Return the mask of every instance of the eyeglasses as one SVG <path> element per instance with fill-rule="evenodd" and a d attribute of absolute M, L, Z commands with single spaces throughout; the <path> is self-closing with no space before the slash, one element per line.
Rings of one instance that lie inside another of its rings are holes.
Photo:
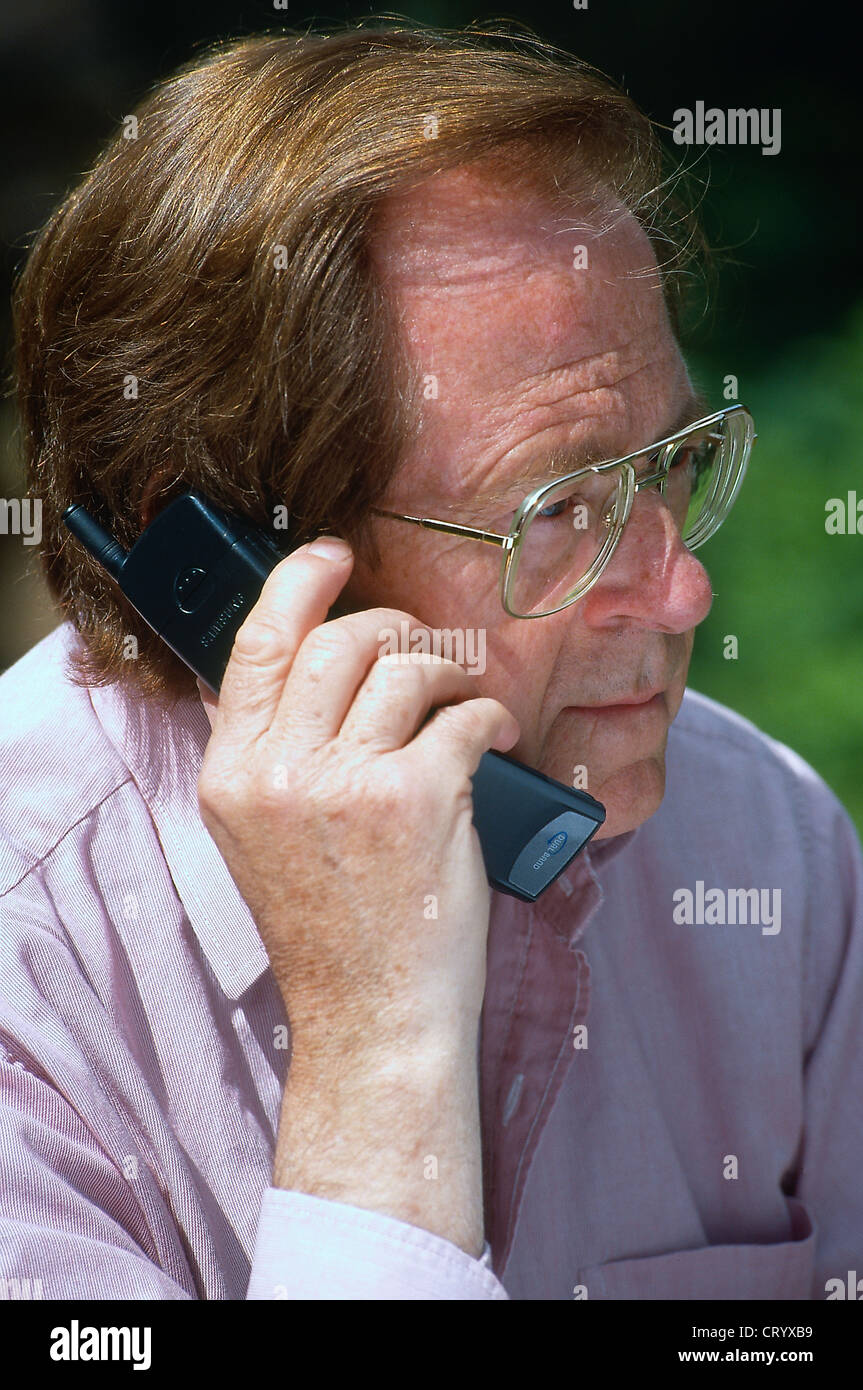
<path fill-rule="evenodd" d="M 507 534 L 374 508 L 376 514 L 449 534 L 473 538 L 503 549 L 500 589 L 502 605 L 509 616 L 520 618 L 547 616 L 580 599 L 597 581 L 617 548 L 637 493 L 655 488 L 673 519 L 687 548 L 694 552 L 715 533 L 728 514 L 740 488 L 756 436 L 752 416 L 743 405 L 735 404 L 700 420 L 658 442 L 617 459 L 585 467 L 535 488 L 519 505 Z"/>

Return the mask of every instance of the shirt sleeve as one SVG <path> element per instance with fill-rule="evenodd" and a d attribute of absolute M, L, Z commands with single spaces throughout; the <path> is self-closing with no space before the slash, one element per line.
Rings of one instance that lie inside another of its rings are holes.
<path fill-rule="evenodd" d="M 132 1187 L 80 1116 L 40 1070 L 34 1059 L 23 1060 L 13 1039 L 0 1039 L 0 1297 L 54 1300 L 92 1299 L 179 1300 L 196 1298 L 194 1279 L 169 1212 L 146 1215 L 133 1195 Z"/>
<path fill-rule="evenodd" d="M 385 1215 L 297 1192 L 271 1187 L 264 1193 L 247 1298 L 251 1300 L 457 1300 L 508 1299 L 506 1292 L 491 1270 L 491 1252 L 487 1241 L 482 1254 L 477 1260 L 444 1238 Z"/>
<path fill-rule="evenodd" d="M 177 1230 L 168 1213 L 142 1212 L 133 1196 L 132 1186 L 70 1104 L 10 1038 L 0 1042 L 0 1297 L 37 1299 L 188 1300 L 199 1297 Z M 264 1193 L 247 1299 L 472 1299 L 508 1297 L 491 1270 L 488 1243 L 478 1261 L 435 1235 L 380 1214 L 270 1187 Z"/>
<path fill-rule="evenodd" d="M 805 1120 L 796 1194 L 805 1204 L 817 1233 L 811 1298 L 822 1300 L 832 1295 L 830 1281 L 838 1279 L 845 1290 L 853 1270 L 863 1276 L 863 1108 L 859 1101 L 861 1063 L 863 1059 L 863 857 L 856 831 L 842 805 L 825 787 L 827 804 L 805 829 L 801 844 L 809 843 L 812 867 L 810 887 L 810 923 L 805 962 L 804 997 L 807 1006 L 804 1027 Z"/>

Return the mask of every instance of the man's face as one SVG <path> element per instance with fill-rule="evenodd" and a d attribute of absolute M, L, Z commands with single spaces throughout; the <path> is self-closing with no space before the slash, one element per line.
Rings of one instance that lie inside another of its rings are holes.
<path fill-rule="evenodd" d="M 409 348 L 425 376 L 433 377 L 419 432 L 407 445 L 403 467 L 381 505 L 389 509 L 503 531 L 528 487 L 517 482 L 529 470 L 546 467 L 549 451 L 561 446 L 591 453 L 593 460 L 617 457 L 655 441 L 703 414 L 668 324 L 650 245 L 631 217 L 618 218 L 613 231 L 590 231 L 577 211 L 563 221 L 543 199 L 518 195 L 468 169 L 441 174 L 387 204 L 374 245 L 375 262 L 400 315 Z M 344 596 L 347 607 L 394 606 L 433 628 L 485 628 L 486 670 L 476 676 L 476 693 L 500 699 L 518 719 L 522 734 L 511 755 L 565 783 L 583 786 L 607 807 L 607 820 L 596 838 L 616 836 L 638 825 L 656 810 L 664 793 L 666 735 L 683 697 L 695 627 L 709 612 L 713 592 L 705 569 L 683 544 L 660 498 L 654 492 L 638 494 L 620 544 L 599 581 L 582 600 L 553 615 L 523 621 L 506 616 L 499 599 L 500 549 L 381 517 L 375 523 L 384 564 L 374 572 L 358 562 Z M 577 268 L 576 246 L 587 248 L 587 268 Z M 490 491 L 504 499 L 484 501 Z"/>

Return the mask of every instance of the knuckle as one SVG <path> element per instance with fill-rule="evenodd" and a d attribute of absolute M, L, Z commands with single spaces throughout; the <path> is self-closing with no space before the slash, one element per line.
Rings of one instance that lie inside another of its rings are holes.
<path fill-rule="evenodd" d="M 357 615 L 367 620 L 371 624 L 382 627 L 391 627 L 404 623 L 411 627 L 426 627 L 415 616 L 404 611 L 381 606 L 381 607 L 367 609 L 363 614 Z"/>
<path fill-rule="evenodd" d="M 406 806 L 411 802 L 416 790 L 416 773 L 412 773 L 398 760 L 391 760 L 388 764 L 378 770 L 378 774 L 363 796 L 370 796 L 376 819 L 383 820 L 393 818 L 401 825 Z"/>
<path fill-rule="evenodd" d="M 241 807 L 250 796 L 250 784 L 248 774 L 227 751 L 213 747 L 212 740 L 207 749 L 198 775 L 197 790 L 199 803 L 218 817 L 223 811 Z"/>
<path fill-rule="evenodd" d="M 449 705 L 439 711 L 436 719 L 443 716 L 440 722 L 442 730 L 452 737 L 461 741 L 470 741 L 487 736 L 491 739 L 497 720 L 497 711 L 493 708 L 497 702 L 480 698 L 474 698 L 455 705 Z"/>
<path fill-rule="evenodd" d="M 227 769 L 214 763 L 210 765 L 202 767 L 198 780 L 197 787 L 199 802 L 214 810 L 231 802 L 236 794 L 236 779 L 231 777 Z"/>
<path fill-rule="evenodd" d="M 281 752 L 257 766 L 251 789 L 255 811 L 263 814 L 284 813 L 285 809 L 299 810 L 303 797 L 302 785 L 290 758 L 285 752 Z"/>
<path fill-rule="evenodd" d="M 204 767 L 199 775 L 197 786 L 197 793 L 199 808 L 205 823 L 221 823 L 230 807 L 230 798 L 227 785 L 218 770 L 212 767 Z"/>
<path fill-rule="evenodd" d="M 445 681 L 447 685 L 453 683 L 461 688 L 473 697 L 475 689 L 475 683 L 470 675 L 462 665 L 448 658 L 440 657 L 430 658 L 430 662 L 435 672 L 440 672 L 440 679 Z"/>
<path fill-rule="evenodd" d="M 312 630 L 303 641 L 300 651 L 300 659 L 305 670 L 310 675 L 318 675 L 331 663 L 342 663 L 356 658 L 361 648 L 358 635 L 344 618 L 338 618 L 325 623 Z"/>
<path fill-rule="evenodd" d="M 212 739 L 204 755 L 197 779 L 197 788 L 199 797 L 209 800 L 217 793 L 221 776 L 220 760 L 213 750 Z"/>
<path fill-rule="evenodd" d="M 268 614 L 253 611 L 240 626 L 235 635 L 231 656 L 243 660 L 256 662 L 275 658 L 283 653 L 285 642 L 284 630 Z"/>
<path fill-rule="evenodd" d="M 417 668 L 422 672 L 429 671 L 435 674 L 439 672 L 448 679 L 454 675 L 458 678 L 467 675 L 463 667 L 448 657 L 429 651 L 385 651 L 377 659 L 378 664 L 387 667 L 412 669 Z"/>
<path fill-rule="evenodd" d="M 329 660 L 367 659 L 374 649 L 386 643 L 389 650 L 380 654 L 377 659 L 382 660 L 386 654 L 400 659 L 392 664 L 411 664 L 406 658 L 428 664 L 431 659 L 428 654 L 416 653 L 402 654 L 400 647 L 393 653 L 393 633 L 398 638 L 401 634 L 426 629 L 425 625 L 403 610 L 378 607 L 342 615 L 321 625 L 308 635 L 302 645 L 303 660 L 313 669 Z"/>
<path fill-rule="evenodd" d="M 377 606 L 355 614 L 347 615 L 344 621 L 348 622 L 353 621 L 365 642 L 380 644 L 386 642 L 392 650 L 394 636 L 397 642 L 404 636 L 420 630 L 425 631 L 428 626 L 406 611 Z"/>
<path fill-rule="evenodd" d="M 419 662 L 410 663 L 399 659 L 398 654 L 388 654 L 377 659 L 371 669 L 368 680 L 372 688 L 383 688 L 391 692 L 397 688 L 405 698 L 409 698 L 424 688 L 427 678 Z"/>

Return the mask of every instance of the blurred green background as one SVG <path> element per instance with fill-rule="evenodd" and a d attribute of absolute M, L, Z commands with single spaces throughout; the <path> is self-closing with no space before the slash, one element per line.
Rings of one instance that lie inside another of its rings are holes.
<path fill-rule="evenodd" d="M 740 499 L 721 532 L 700 552 L 718 597 L 697 635 L 690 683 L 793 747 L 820 772 L 863 827 L 863 535 L 828 535 L 825 502 L 855 490 L 863 501 L 863 394 L 863 298 L 856 199 L 861 120 L 851 12 L 777 4 L 673 0 L 587 0 L 587 9 L 543 0 L 497 12 L 452 2 L 404 5 L 397 13 L 426 23 L 452 25 L 500 17 L 515 20 L 597 66 L 624 86 L 652 118 L 670 129 L 676 107 L 779 108 L 782 113 L 782 150 L 767 157 L 756 146 L 693 151 L 707 233 L 718 252 L 718 283 L 683 343 L 695 377 L 719 408 L 726 376 L 737 376 L 739 398 L 751 408 L 759 436 Z M 147 87 L 212 38 L 369 16 L 373 6 L 347 5 L 322 11 L 293 0 L 287 10 L 264 0 L 118 6 L 107 0 L 32 0 L 28 7 L 0 19 L 0 95 L 8 146 L 0 181 L 0 231 L 4 247 L 4 301 L 30 237 Z M 0 537 L 0 669 L 10 663 L 56 623 L 38 578 L 33 554 L 16 539 Z M 0 496 L 21 495 L 9 403 L 3 411 Z M 724 638 L 738 638 L 738 659 L 724 659 Z"/>
<path fill-rule="evenodd" d="M 861 405 L 858 384 L 863 378 L 863 303 L 838 320 L 833 331 L 798 337 L 777 354 L 776 360 L 740 379 L 740 394 L 755 416 L 758 437 L 739 499 L 719 534 L 698 553 L 710 573 L 716 597 L 710 614 L 697 632 L 689 684 L 738 711 L 805 757 L 834 789 L 863 830 L 863 535 L 827 534 L 825 502 L 854 490 L 863 502 L 860 456 Z M 701 382 L 721 382 L 721 365 L 710 354 L 690 353 L 689 359 Z M 738 659 L 724 659 L 724 637 L 732 633 L 738 638 Z"/>

